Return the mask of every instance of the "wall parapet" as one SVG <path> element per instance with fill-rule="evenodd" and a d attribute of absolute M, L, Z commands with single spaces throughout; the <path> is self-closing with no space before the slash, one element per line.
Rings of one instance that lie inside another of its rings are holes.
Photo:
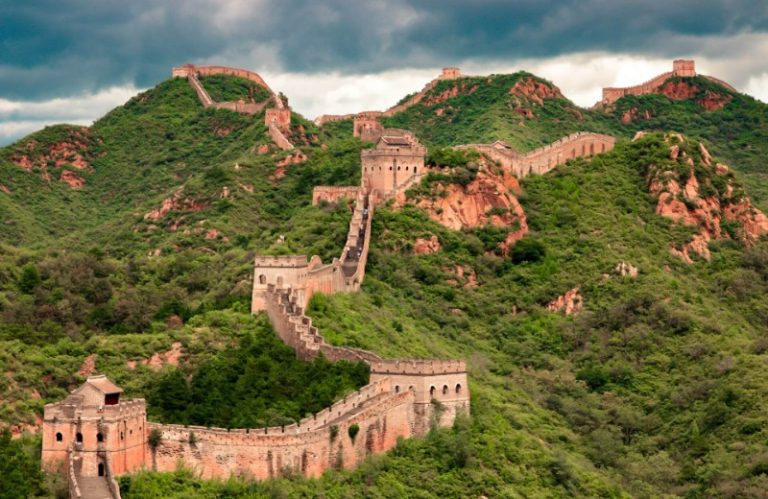
<path fill-rule="evenodd" d="M 401 374 L 424 375 L 467 373 L 466 361 L 460 360 L 411 359 L 396 359 L 394 360 L 382 360 L 370 363 L 371 373 L 390 374 Z"/>

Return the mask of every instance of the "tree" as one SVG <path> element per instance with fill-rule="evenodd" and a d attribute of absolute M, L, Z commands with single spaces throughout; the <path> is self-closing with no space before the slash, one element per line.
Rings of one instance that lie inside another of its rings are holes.
<path fill-rule="evenodd" d="M 41 280 L 37 267 L 33 264 L 29 263 L 22 268 L 22 272 L 18 282 L 19 289 L 26 294 L 31 294 L 38 285 L 40 284 Z"/>
<path fill-rule="evenodd" d="M 26 451 L 23 447 L 21 441 L 12 440 L 10 430 L 4 429 L 0 434 L 0 496 L 9 499 L 23 499 L 40 494 L 42 485 L 42 474 L 38 464 Z"/>

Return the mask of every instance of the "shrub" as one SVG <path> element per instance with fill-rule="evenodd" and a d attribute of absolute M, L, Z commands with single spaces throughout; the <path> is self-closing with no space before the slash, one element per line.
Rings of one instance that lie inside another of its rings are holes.
<path fill-rule="evenodd" d="M 348 429 L 348 433 L 351 440 L 354 441 L 356 436 L 359 432 L 360 428 L 358 424 L 352 424 Z"/>

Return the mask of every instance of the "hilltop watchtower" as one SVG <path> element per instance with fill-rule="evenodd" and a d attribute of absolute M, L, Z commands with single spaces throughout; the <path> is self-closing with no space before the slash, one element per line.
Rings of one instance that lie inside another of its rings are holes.
<path fill-rule="evenodd" d="M 144 399 L 121 400 L 122 390 L 103 375 L 95 375 L 87 378 L 86 382 L 74 391 L 64 401 L 44 406 L 42 462 L 44 468 L 52 470 L 68 460 L 74 464 L 74 473 L 79 477 L 94 477 L 110 475 L 118 475 L 141 468 L 145 464 L 146 442 L 146 407 Z"/>
<path fill-rule="evenodd" d="M 446 67 L 442 68 L 442 72 L 439 79 L 444 80 L 452 80 L 457 79 L 461 77 L 461 73 L 459 67 Z"/>
<path fill-rule="evenodd" d="M 674 76 L 683 77 L 696 77 L 695 60 L 684 60 L 680 59 L 673 61 L 673 72 Z"/>

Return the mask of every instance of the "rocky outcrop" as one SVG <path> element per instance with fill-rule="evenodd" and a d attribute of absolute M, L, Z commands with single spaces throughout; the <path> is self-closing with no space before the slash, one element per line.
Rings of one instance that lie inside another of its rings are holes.
<path fill-rule="evenodd" d="M 719 163 L 713 164 L 712 156 L 703 144 L 692 143 L 680 134 L 667 134 L 664 139 L 668 143 L 670 164 L 649 166 L 647 180 L 650 193 L 658 199 L 655 213 L 688 226 L 697 227 L 697 231 L 690 240 L 679 247 L 674 247 L 669 251 L 687 263 L 692 263 L 694 254 L 708 260 L 710 256 L 709 241 L 735 237 L 748 244 L 768 233 L 768 217 L 752 205 L 742 188 L 737 185 L 727 166 Z M 728 230 L 724 230 L 724 222 L 730 222 Z M 739 228 L 733 229 L 734 222 Z"/>
<path fill-rule="evenodd" d="M 171 211 L 188 212 L 197 212 L 207 208 L 208 205 L 204 203 L 187 197 L 183 197 L 183 188 L 172 196 L 163 200 L 160 207 L 145 214 L 143 218 L 146 220 L 158 221 Z"/>
<path fill-rule="evenodd" d="M 130 369 L 135 369 L 137 365 L 141 364 L 146 366 L 153 370 L 157 371 L 167 365 L 178 366 L 183 353 L 182 344 L 179 342 L 174 342 L 169 350 L 165 352 L 156 352 L 149 358 L 138 360 L 132 360 L 126 361 L 126 366 Z"/>
<path fill-rule="evenodd" d="M 571 289 L 562 295 L 556 298 L 547 304 L 547 310 L 554 312 L 563 312 L 567 315 L 574 315 L 578 313 L 583 309 L 584 301 L 582 296 L 578 287 L 576 287 Z"/>
<path fill-rule="evenodd" d="M 457 184 L 438 183 L 434 188 L 434 196 L 415 199 L 415 204 L 425 210 L 433 220 L 450 229 L 459 230 L 490 225 L 496 227 L 508 227 L 512 229 L 500 247 L 503 254 L 507 254 L 511 246 L 529 232 L 525 212 L 513 193 L 520 191 L 519 182 L 511 175 L 506 173 L 494 174 L 486 168 L 482 168 L 478 173 L 476 178 L 465 187 Z M 395 203 L 396 207 L 405 205 L 405 198 L 401 196 Z"/>
<path fill-rule="evenodd" d="M 281 160 L 276 163 L 276 168 L 270 179 L 274 181 L 283 178 L 285 174 L 287 167 L 291 165 L 299 164 L 306 161 L 308 158 L 304 153 L 300 151 L 296 151 L 295 153 L 290 154 Z"/>
<path fill-rule="evenodd" d="M 545 82 L 531 76 L 520 79 L 509 91 L 509 95 L 521 97 L 527 101 L 535 103 L 540 106 L 544 106 L 545 99 L 558 98 L 564 98 L 559 88 L 551 83 Z"/>
<path fill-rule="evenodd" d="M 429 239 L 417 238 L 415 243 L 413 247 L 413 253 L 416 255 L 430 254 L 438 252 L 442 248 L 439 240 L 436 235 L 432 235 Z"/>
<path fill-rule="evenodd" d="M 75 128 L 62 131 L 63 138 L 50 144 L 44 144 L 34 139 L 28 141 L 22 145 L 16 147 L 9 160 L 28 172 L 38 171 L 42 179 L 48 182 L 52 180 L 51 169 L 62 169 L 59 179 L 74 189 L 81 189 L 85 184 L 85 178 L 71 170 L 91 171 L 91 161 L 95 154 L 91 151 L 98 141 L 91 136 L 88 128 Z"/>
<path fill-rule="evenodd" d="M 78 371 L 78 375 L 82 377 L 87 377 L 95 372 L 96 362 L 96 354 L 90 354 L 86 358 Z"/>

